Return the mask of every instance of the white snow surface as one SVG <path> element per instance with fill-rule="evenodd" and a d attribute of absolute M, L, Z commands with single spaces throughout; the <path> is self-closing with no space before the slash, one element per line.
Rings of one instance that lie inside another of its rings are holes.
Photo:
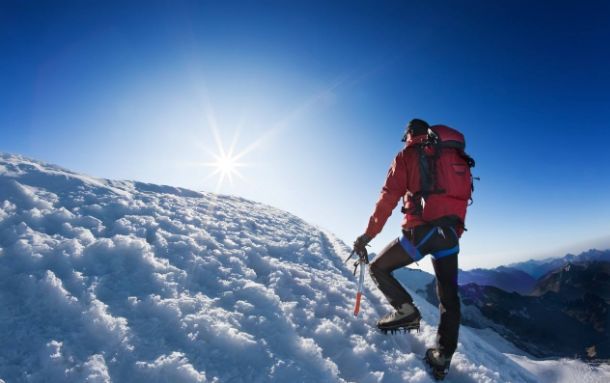
<path fill-rule="evenodd" d="M 424 319 L 421 333 L 386 336 L 375 330 L 374 322 L 390 308 L 368 277 L 360 317 L 352 315 L 356 284 L 349 268 L 341 263 L 350 249 L 329 232 L 313 226 L 288 213 L 244 199 L 145 183 L 96 179 L 16 155 L 0 154 L 0 382 L 432 382 L 421 359 L 426 348 L 434 345 L 439 310 L 414 293 Z M 594 369 L 576 361 L 538 361 L 502 353 L 467 328 L 461 328 L 460 344 L 446 382 L 523 382 L 566 381 L 609 381 L 610 373 L 606 367 Z"/>

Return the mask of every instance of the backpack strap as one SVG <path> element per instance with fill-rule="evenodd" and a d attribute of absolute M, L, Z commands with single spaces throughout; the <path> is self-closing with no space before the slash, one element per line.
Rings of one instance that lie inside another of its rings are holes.
<path fill-rule="evenodd" d="M 445 193 L 445 189 L 438 189 L 436 181 L 436 168 L 437 160 L 441 154 L 443 148 L 438 145 L 437 137 L 432 137 L 432 139 L 415 145 L 418 152 L 420 187 L 419 191 L 415 193 L 410 193 L 406 196 L 411 203 L 411 209 L 406 209 L 403 205 L 401 212 L 405 214 L 420 215 L 423 213 L 423 205 L 426 198 L 432 194 L 440 194 Z M 432 148 L 434 153 L 431 155 L 426 154 L 426 148 Z"/>
<path fill-rule="evenodd" d="M 438 188 L 436 179 L 437 171 L 437 161 L 440 157 L 444 148 L 438 141 L 434 140 L 434 141 L 422 144 L 418 146 L 419 155 L 420 177 L 420 190 L 418 194 L 425 198 L 432 194 L 441 194 L 447 192 L 443 189 Z M 425 152 L 426 148 L 432 148 L 433 154 L 428 156 Z"/>

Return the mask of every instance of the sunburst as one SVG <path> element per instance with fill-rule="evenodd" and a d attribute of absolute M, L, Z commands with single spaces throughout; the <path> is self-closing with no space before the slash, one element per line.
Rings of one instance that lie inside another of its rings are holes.
<path fill-rule="evenodd" d="M 211 153 L 214 161 L 203 164 L 214 169 L 214 170 L 210 175 L 210 177 L 218 176 L 217 190 L 221 188 L 225 179 L 226 179 L 233 185 L 234 177 L 238 177 L 244 180 L 244 176 L 240 173 L 239 169 L 247 166 L 247 164 L 239 161 L 240 158 L 245 154 L 245 150 L 235 154 L 235 147 L 238 135 L 236 134 L 234 139 L 230 147 L 227 150 L 218 136 L 216 141 L 217 147 L 217 153 Z"/>

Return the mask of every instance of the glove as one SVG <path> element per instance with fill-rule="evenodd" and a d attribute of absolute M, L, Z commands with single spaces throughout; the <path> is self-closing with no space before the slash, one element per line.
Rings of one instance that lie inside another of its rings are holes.
<path fill-rule="evenodd" d="M 357 238 L 354 242 L 353 247 L 354 251 L 361 257 L 362 257 L 362 255 L 367 253 L 366 248 L 367 244 L 373 239 L 366 234 L 363 234 Z"/>

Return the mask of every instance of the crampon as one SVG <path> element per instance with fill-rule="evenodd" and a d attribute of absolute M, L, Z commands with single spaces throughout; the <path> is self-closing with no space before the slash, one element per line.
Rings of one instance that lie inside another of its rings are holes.
<path fill-rule="evenodd" d="M 389 334 L 401 333 L 405 333 L 414 331 L 415 332 L 420 332 L 420 321 L 415 321 L 417 322 L 412 322 L 403 324 L 399 324 L 394 326 L 378 326 L 378 328 L 382 333 L 386 334 L 391 333 Z"/>
<path fill-rule="evenodd" d="M 449 372 L 449 366 L 450 362 L 448 361 L 443 364 L 438 364 L 438 360 L 435 360 L 433 356 L 431 355 L 433 351 L 432 349 L 428 349 L 424 358 L 424 360 L 427 365 L 429 369 L 431 374 L 436 381 L 443 380 Z"/>

